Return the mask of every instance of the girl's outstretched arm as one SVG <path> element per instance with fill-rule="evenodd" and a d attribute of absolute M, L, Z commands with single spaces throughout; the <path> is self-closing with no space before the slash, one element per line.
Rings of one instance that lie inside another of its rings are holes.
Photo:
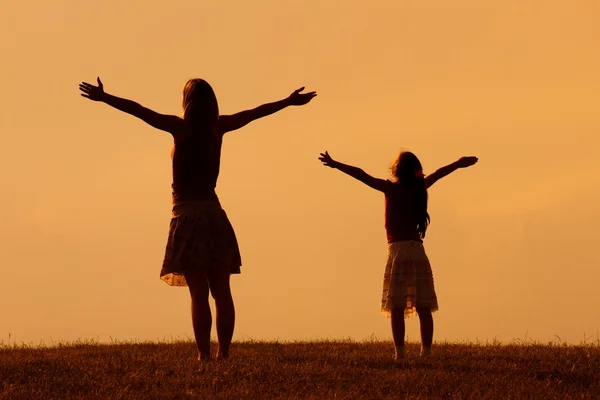
<path fill-rule="evenodd" d="M 368 174 L 363 170 L 359 168 L 341 163 L 332 159 L 326 150 L 326 153 L 321 153 L 319 159 L 324 165 L 332 168 L 337 169 L 354 178 L 364 183 L 372 188 L 382 192 L 386 192 L 387 181 L 382 179 L 376 178 Z"/>
<path fill-rule="evenodd" d="M 304 105 L 311 101 L 316 96 L 316 92 L 301 93 L 304 89 L 304 87 L 303 87 L 295 91 L 285 99 L 278 101 L 261 105 L 253 109 L 244 111 L 231 115 L 221 115 L 219 118 L 219 123 L 221 134 L 238 129 L 257 119 L 270 115 L 283 109 L 289 106 L 297 106 Z"/>
<path fill-rule="evenodd" d="M 460 168 L 465 168 L 473 165 L 478 162 L 478 158 L 473 156 L 466 156 L 450 164 L 440 168 L 433 173 L 426 176 L 424 181 L 427 189 L 440 179 L 450 174 Z"/>
<path fill-rule="evenodd" d="M 91 100 L 103 102 L 119 110 L 139 118 L 153 127 L 170 133 L 175 137 L 183 135 L 185 125 L 183 119 L 177 116 L 160 114 L 150 109 L 146 108 L 135 102 L 127 99 L 117 97 L 109 94 L 104 91 L 103 85 L 99 77 L 97 79 L 98 87 L 83 81 L 79 86 L 82 96 Z"/>

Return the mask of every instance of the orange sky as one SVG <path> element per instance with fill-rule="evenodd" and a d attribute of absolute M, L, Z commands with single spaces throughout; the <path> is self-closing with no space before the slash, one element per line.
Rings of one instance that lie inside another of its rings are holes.
<path fill-rule="evenodd" d="M 27 3 L 12 0 L 4 7 L 0 30 L 2 62 L 0 81 L 2 195 L 0 199 L 0 341 L 47 342 L 82 338 L 150 340 L 192 336 L 187 289 L 169 287 L 158 278 L 170 219 L 170 137 L 135 119 L 79 97 L 77 83 L 101 76 L 108 92 L 137 101 L 160 112 L 180 114 L 181 87 L 189 77 L 205 77 L 214 87 L 224 114 L 283 98 L 301 85 L 320 94 L 305 108 L 289 109 L 231 134 L 225 141 L 218 194 L 236 229 L 244 263 L 241 275 L 232 278 L 238 316 L 235 339 L 391 338 L 389 322 L 378 313 L 386 251 L 382 195 L 322 165 L 316 159 L 321 150 L 383 178 L 399 149 L 408 148 L 421 157 L 426 173 L 463 155 L 478 155 L 480 163 L 439 183 L 430 191 L 431 226 L 426 239 L 441 308 L 435 315 L 437 340 L 532 339 L 548 342 L 558 336 L 574 344 L 597 335 L 600 324 L 598 229 L 600 193 L 599 127 L 600 3 L 590 0 L 558 1 L 489 0 L 421 1 L 227 1 L 113 2 L 68 1 Z M 418 338 L 418 322 L 409 321 L 408 339 Z"/>

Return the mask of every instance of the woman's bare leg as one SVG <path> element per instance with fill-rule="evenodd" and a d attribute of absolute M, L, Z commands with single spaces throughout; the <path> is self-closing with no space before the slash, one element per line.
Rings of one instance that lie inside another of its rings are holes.
<path fill-rule="evenodd" d="M 235 310 L 230 287 L 230 271 L 226 268 L 216 268 L 210 272 L 209 277 L 210 291 L 215 301 L 216 309 L 216 319 L 218 343 L 219 343 L 217 355 L 217 359 L 225 359 L 229 357 L 229 350 L 233 336 L 235 321 Z"/>
<path fill-rule="evenodd" d="M 212 322 L 212 317 L 208 298 L 209 292 L 208 269 L 202 269 L 188 273 L 185 275 L 191 296 L 191 308 L 193 329 L 199 354 L 199 359 L 210 359 L 210 337 Z"/>

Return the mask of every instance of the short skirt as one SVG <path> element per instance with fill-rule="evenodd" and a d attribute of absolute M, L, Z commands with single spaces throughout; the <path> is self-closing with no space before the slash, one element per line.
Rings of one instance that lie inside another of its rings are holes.
<path fill-rule="evenodd" d="M 241 258 L 235 233 L 229 220 L 218 200 L 208 200 L 206 201 L 196 201 L 182 202 L 174 205 L 164 259 L 160 276 L 163 281 L 172 286 L 187 286 L 185 276 L 186 272 L 201 269 L 227 268 L 231 274 L 240 274 Z"/>
<path fill-rule="evenodd" d="M 383 289 L 381 303 L 381 313 L 388 317 L 393 309 L 403 309 L 405 318 L 414 316 L 417 309 L 428 309 L 433 312 L 438 310 L 438 303 L 434 285 L 432 270 L 422 242 L 418 241 L 399 241 L 388 244 L 388 257 L 384 275 Z"/>

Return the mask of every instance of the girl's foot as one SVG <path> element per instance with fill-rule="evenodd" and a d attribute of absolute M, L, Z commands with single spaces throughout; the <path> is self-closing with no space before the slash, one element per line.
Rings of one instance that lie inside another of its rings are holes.
<path fill-rule="evenodd" d="M 221 351 L 221 349 L 218 349 L 216 359 L 219 360 L 227 360 L 229 357 L 229 353 L 228 351 L 226 352 Z"/>
<path fill-rule="evenodd" d="M 431 347 L 421 347 L 420 357 L 426 358 L 430 357 L 431 353 Z"/>
<path fill-rule="evenodd" d="M 401 345 L 402 346 L 395 346 L 395 353 L 394 360 L 397 361 L 403 360 L 405 357 L 405 346 Z"/>

